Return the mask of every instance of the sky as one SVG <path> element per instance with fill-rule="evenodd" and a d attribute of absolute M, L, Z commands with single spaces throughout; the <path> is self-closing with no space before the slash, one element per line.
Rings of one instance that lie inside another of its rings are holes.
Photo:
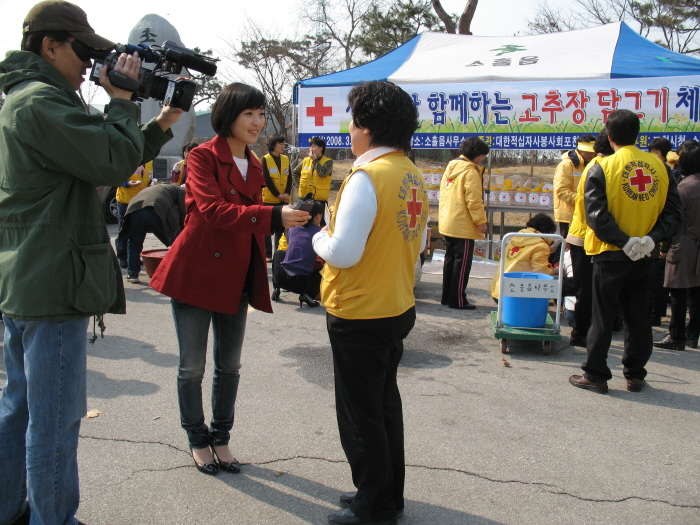
<path fill-rule="evenodd" d="M 230 48 L 225 41 L 236 41 L 243 30 L 248 17 L 272 29 L 281 37 L 298 37 L 314 29 L 304 24 L 303 17 L 307 4 L 298 0 L 258 0 L 250 2 L 211 0 L 201 3 L 189 0 L 151 0 L 136 2 L 111 2 L 104 0 L 72 0 L 87 13 L 89 22 L 97 33 L 115 42 L 126 43 L 130 30 L 146 14 L 155 13 L 167 19 L 178 31 L 184 45 L 190 48 L 213 49 L 216 56 L 220 56 Z M 480 0 L 472 24 L 473 33 L 480 36 L 498 36 L 526 34 L 527 30 L 526 19 L 532 15 L 539 0 Z M 0 0 L 0 59 L 7 51 L 19 48 L 23 20 L 34 1 Z M 443 0 L 442 5 L 450 13 L 461 13 L 467 0 Z M 557 6 L 563 8 L 573 4 L 575 0 L 557 0 Z"/>

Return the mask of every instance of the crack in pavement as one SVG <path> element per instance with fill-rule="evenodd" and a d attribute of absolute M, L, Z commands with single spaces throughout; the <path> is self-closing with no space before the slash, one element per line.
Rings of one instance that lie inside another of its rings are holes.
<path fill-rule="evenodd" d="M 617 499 L 589 498 L 567 492 L 554 485 L 542 482 L 534 482 L 518 480 L 502 480 L 493 478 L 477 473 L 461 469 L 446 467 L 436 467 L 413 464 L 406 464 L 406 468 L 411 468 L 449 472 L 453 472 L 481 479 L 492 483 L 525 485 L 543 487 L 545 491 L 551 494 L 568 496 L 583 501 L 598 503 L 619 503 L 631 500 L 636 500 L 654 503 L 660 503 L 679 508 L 700 509 L 700 505 L 681 504 L 659 499 L 636 496 L 629 496 Z M 334 464 L 347 463 L 347 460 L 338 460 L 314 456 L 297 455 L 288 457 L 245 463 L 240 465 L 268 465 L 273 463 L 290 461 L 298 459 L 316 460 Z M 80 435 L 79 438 L 108 441 L 123 442 L 137 444 L 151 444 L 165 446 L 184 453 L 190 456 L 189 452 L 170 444 L 156 441 L 143 441 L 120 438 L 108 438 L 92 436 Z M 142 469 L 134 471 L 119 484 L 123 483 L 137 474 L 144 472 L 165 472 L 182 468 L 190 468 L 191 464 L 159 469 Z"/>

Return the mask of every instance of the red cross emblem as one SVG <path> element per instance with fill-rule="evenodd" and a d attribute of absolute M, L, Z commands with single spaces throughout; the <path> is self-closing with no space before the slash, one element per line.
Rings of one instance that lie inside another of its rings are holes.
<path fill-rule="evenodd" d="M 418 189 L 414 187 L 415 188 L 411 188 L 411 200 L 407 201 L 407 210 L 409 218 L 409 228 L 411 229 L 415 228 L 418 218 L 422 215 L 422 210 L 423 202 L 417 199 L 417 193 Z"/>
<path fill-rule="evenodd" d="M 315 97 L 315 105 L 312 107 L 307 107 L 306 109 L 307 117 L 315 117 L 315 126 L 323 126 L 324 122 L 323 121 L 324 117 L 328 117 L 332 116 L 332 106 L 323 106 L 323 97 Z"/>
<path fill-rule="evenodd" d="M 636 175 L 630 178 L 630 186 L 637 186 L 638 193 L 646 193 L 647 189 L 647 185 L 653 184 L 653 180 L 651 176 L 644 173 L 643 169 L 638 168 L 634 170 Z"/>
<path fill-rule="evenodd" d="M 512 247 L 509 253 L 509 257 L 514 257 L 519 253 L 520 249 L 519 247 Z"/>

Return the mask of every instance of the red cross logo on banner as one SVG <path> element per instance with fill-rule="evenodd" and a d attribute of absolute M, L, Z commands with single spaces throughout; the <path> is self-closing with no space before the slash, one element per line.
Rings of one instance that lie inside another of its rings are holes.
<path fill-rule="evenodd" d="M 307 117 L 314 117 L 315 121 L 315 126 L 323 126 L 324 122 L 323 121 L 324 117 L 328 117 L 332 116 L 332 106 L 323 106 L 323 97 L 315 97 L 315 105 L 312 107 L 307 107 L 306 109 Z"/>
<path fill-rule="evenodd" d="M 647 189 L 647 185 L 653 184 L 653 180 L 651 176 L 644 173 L 643 169 L 637 168 L 635 171 L 635 175 L 629 179 L 631 186 L 636 186 L 639 193 L 646 193 Z"/>
<path fill-rule="evenodd" d="M 411 188 L 411 200 L 407 201 L 407 209 L 408 215 L 410 219 L 408 227 L 411 229 L 415 228 L 418 218 L 422 215 L 422 210 L 423 202 L 417 199 L 417 188 Z"/>

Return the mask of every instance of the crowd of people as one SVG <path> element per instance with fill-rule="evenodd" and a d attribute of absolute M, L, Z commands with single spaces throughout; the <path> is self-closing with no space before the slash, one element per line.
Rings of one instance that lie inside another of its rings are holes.
<path fill-rule="evenodd" d="M 86 336 L 91 316 L 104 332 L 104 313 L 124 314 L 126 304 L 120 266 L 126 268 L 129 282 L 139 282 L 140 255 L 147 232 L 171 248 L 150 280 L 151 287 L 169 298 L 179 356 L 177 389 L 180 417 L 195 468 L 203 474 L 238 473 L 241 467 L 230 446 L 249 306 L 270 314 L 283 289 L 299 294 L 299 306 L 324 307 L 334 366 L 336 413 L 340 438 L 357 491 L 339 495 L 339 510 L 328 515 L 330 525 L 395 525 L 403 512 L 405 472 L 403 415 L 397 377 L 404 341 L 415 325 L 414 266 L 426 243 L 429 205 L 421 171 L 406 155 L 419 120 L 413 99 L 393 83 L 373 81 L 353 87 L 348 96 L 353 169 L 340 188 L 331 214 L 327 210 L 333 167 L 322 138 L 311 139 L 308 156 L 291 168 L 283 135 L 273 135 L 261 160 L 251 150 L 265 126 L 265 96 L 259 89 L 238 82 L 225 86 L 212 106 L 211 121 L 217 136 L 202 144 L 186 143 L 169 184 L 151 185 L 146 165 L 173 136 L 171 128 L 183 111 L 166 106 L 156 118 L 140 127 L 131 92 L 113 86 L 102 68 L 99 82 L 111 98 L 106 117 L 88 115 L 76 93 L 91 62 L 87 50 L 110 50 L 116 45 L 95 33 L 81 8 L 62 0 L 48 0 L 35 5 L 24 20 L 21 50 L 10 52 L 0 64 L 0 89 L 8 95 L 0 114 L 0 178 L 15 191 L 0 194 L 0 240 L 4 255 L 0 270 L 0 302 L 5 328 L 3 351 L 7 376 L 0 404 L 0 523 L 75 524 L 79 497 L 77 451 L 80 422 L 86 411 Z M 564 154 L 554 176 L 555 218 L 541 212 L 530 219 L 521 233 L 548 234 L 558 230 L 567 240 L 574 296 L 571 343 L 588 349 L 582 373 L 568 378 L 574 386 L 605 394 L 611 374 L 606 359 L 616 318 L 625 319 L 623 370 L 629 392 L 642 391 L 652 346 L 671 349 L 696 348 L 700 331 L 700 146 L 692 140 L 673 153 L 667 140 L 653 141 L 648 154 L 636 147 L 640 119 L 630 110 L 612 112 L 600 134 L 580 136 L 576 149 Z M 446 241 L 441 303 L 453 309 L 476 309 L 466 295 L 475 242 L 488 230 L 482 194 L 483 163 L 490 147 L 479 138 L 467 138 L 442 178 L 438 226 Z M 549 240 L 516 236 L 504 250 L 507 270 L 553 273 Z M 669 336 L 654 344 L 651 337 L 652 289 L 661 267 L 665 276 L 657 296 L 672 298 Z M 97 202 L 96 185 L 118 186 L 120 230 L 114 252 Z M 210 331 L 214 339 L 211 417 L 204 405 L 202 386 Z M 142 64 L 137 54 L 122 54 L 113 69 L 136 80 Z M 307 208 L 289 206 L 295 177 L 299 198 L 312 202 Z M 499 300 L 499 276 L 491 284 L 492 298 Z M 267 266 L 271 259 L 273 292 L 270 296 Z"/>

